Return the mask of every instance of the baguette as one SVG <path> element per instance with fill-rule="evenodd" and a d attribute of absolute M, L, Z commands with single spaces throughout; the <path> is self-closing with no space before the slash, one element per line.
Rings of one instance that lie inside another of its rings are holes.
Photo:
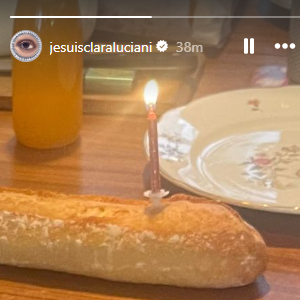
<path fill-rule="evenodd" d="M 37 192 L 22 190 L 0 188 L 0 264 L 59 271 L 111 280 L 138 283 L 173 285 L 183 287 L 208 288 L 224 288 L 247 285 L 266 269 L 266 248 L 263 240 L 256 230 L 249 225 L 230 207 L 210 200 L 183 195 L 176 195 L 163 201 L 165 207 L 163 211 L 153 216 L 146 215 L 145 210 L 148 205 L 148 201 L 126 200 L 111 197 L 66 195 L 49 192 Z"/>

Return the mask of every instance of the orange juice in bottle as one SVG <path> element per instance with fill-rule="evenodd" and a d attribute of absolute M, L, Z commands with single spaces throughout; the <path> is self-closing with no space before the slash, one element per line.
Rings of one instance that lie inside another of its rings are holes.
<path fill-rule="evenodd" d="M 83 60 L 82 53 L 76 52 L 54 53 L 50 54 L 50 45 L 67 45 L 82 44 L 81 19 L 40 18 L 36 19 L 15 19 L 14 33 L 24 30 L 34 31 L 40 38 L 42 42 L 42 53 L 32 62 L 23 62 L 13 58 L 13 123 L 17 139 L 25 146 L 41 149 L 48 149 L 62 147 L 75 141 L 78 137 L 81 125 L 82 111 L 82 66 Z M 80 15 L 77 1 L 71 0 L 19 0 L 16 15 L 40 16 L 57 16 Z M 24 41 L 28 46 L 33 41 Z M 37 46 L 33 44 L 28 49 Z"/>

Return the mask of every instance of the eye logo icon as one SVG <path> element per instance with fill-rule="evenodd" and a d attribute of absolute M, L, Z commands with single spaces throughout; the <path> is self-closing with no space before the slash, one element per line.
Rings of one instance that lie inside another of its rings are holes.
<path fill-rule="evenodd" d="M 42 50 L 42 42 L 39 36 L 35 33 L 31 31 L 27 30 L 23 30 L 14 35 L 11 41 L 10 47 L 12 55 L 18 60 L 24 62 L 30 62 L 36 59 L 40 54 Z"/>

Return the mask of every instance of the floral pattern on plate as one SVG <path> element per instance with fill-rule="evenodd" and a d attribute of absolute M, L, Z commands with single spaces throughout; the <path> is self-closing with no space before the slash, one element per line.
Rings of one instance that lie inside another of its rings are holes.
<path fill-rule="evenodd" d="M 254 156 L 250 157 L 248 161 L 241 164 L 246 166 L 246 170 L 242 174 L 248 181 L 257 185 L 268 188 L 285 189 L 292 189 L 300 186 L 300 146 L 294 145 L 288 147 L 283 147 L 278 151 L 270 155 L 270 154 L 263 152 L 259 152 Z"/>
<path fill-rule="evenodd" d="M 257 112 L 262 112 L 261 107 L 260 109 L 261 101 L 257 99 L 252 99 L 247 102 L 247 103 L 251 108 L 252 111 Z"/>

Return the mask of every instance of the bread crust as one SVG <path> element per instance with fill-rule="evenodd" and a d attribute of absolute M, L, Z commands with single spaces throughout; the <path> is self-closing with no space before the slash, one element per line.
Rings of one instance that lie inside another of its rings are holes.
<path fill-rule="evenodd" d="M 254 281 L 266 268 L 266 247 L 262 238 L 256 230 L 245 222 L 235 211 L 226 205 L 208 199 L 181 195 L 176 195 L 163 201 L 166 207 L 161 213 L 151 216 L 145 214 L 145 209 L 150 204 L 146 201 L 133 200 L 102 196 L 67 195 L 50 192 L 0 188 L 0 263 L 14 266 L 54 270 L 118 281 L 141 283 L 174 285 L 184 287 L 209 288 L 225 288 L 245 285 Z"/>

